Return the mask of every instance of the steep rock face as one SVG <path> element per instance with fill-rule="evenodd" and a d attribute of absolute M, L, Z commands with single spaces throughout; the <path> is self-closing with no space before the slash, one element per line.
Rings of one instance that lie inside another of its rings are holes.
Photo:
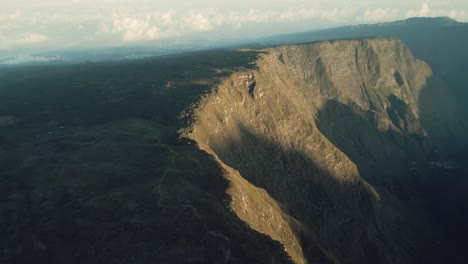
<path fill-rule="evenodd" d="M 245 222 L 253 229 L 269 235 L 273 239 L 281 242 L 286 252 L 294 263 L 330 263 L 334 260 L 333 256 L 326 253 L 320 245 L 315 242 L 310 231 L 299 222 L 288 214 L 286 209 L 277 201 L 270 196 L 264 189 L 256 187 L 243 178 L 238 171 L 224 164 L 208 146 L 201 145 L 201 148 L 206 150 L 217 160 L 224 172 L 224 177 L 230 182 L 230 186 L 227 191 L 231 198 L 230 208 Z M 310 240 L 311 243 L 305 244 L 303 239 Z M 307 260 L 307 257 L 314 257 L 311 259 Z"/>
<path fill-rule="evenodd" d="M 236 204 L 239 193 L 247 187 L 231 179 L 232 209 L 253 228 L 283 243 L 289 255 L 298 263 L 303 258 L 309 262 L 374 263 L 406 263 L 414 260 L 418 246 L 418 230 L 413 223 L 413 217 L 390 192 L 399 172 L 407 169 L 407 165 L 424 159 L 425 131 L 419 122 L 417 98 L 431 72 L 428 65 L 414 58 L 406 47 L 398 39 L 373 39 L 326 42 L 266 49 L 257 62 L 258 69 L 235 73 L 201 101 L 194 113 L 194 124 L 186 135 L 196 140 L 203 149 L 219 158 L 219 162 L 238 171 L 250 183 L 266 190 L 269 195 L 285 207 L 275 207 L 276 215 L 285 215 L 283 223 L 287 223 L 289 231 L 280 236 L 280 229 L 262 227 L 263 217 L 248 217 Z M 295 241 L 301 244 L 301 250 L 291 245 L 289 241 Z M 308 232 L 297 231 L 299 225 Z M 415 161 L 406 159 L 411 156 Z"/>
<path fill-rule="evenodd" d="M 397 177 L 408 174 L 409 169 L 416 164 L 424 163 L 424 149 L 428 149 L 427 134 L 419 120 L 418 100 L 427 80 L 431 75 L 431 69 L 427 64 L 414 58 L 406 46 L 396 39 L 375 39 L 370 41 L 353 42 L 339 41 L 332 43 L 321 43 L 317 49 L 308 49 L 303 46 L 283 49 L 283 58 L 289 58 L 290 65 L 298 65 L 299 78 L 303 78 L 306 85 L 314 90 L 319 90 L 317 112 L 315 119 L 318 128 L 328 139 L 358 165 L 362 175 L 373 183 L 379 182 L 399 193 L 409 192 Z M 310 68 L 306 57 L 316 58 L 316 63 Z M 298 55 L 285 55 L 298 50 Z"/>

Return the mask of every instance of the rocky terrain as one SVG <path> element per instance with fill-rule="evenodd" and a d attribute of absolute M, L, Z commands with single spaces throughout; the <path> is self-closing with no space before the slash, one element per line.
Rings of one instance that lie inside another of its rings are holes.
<path fill-rule="evenodd" d="M 428 64 L 416 58 L 403 42 L 396 38 L 370 38 L 355 40 L 340 40 L 281 46 L 257 50 L 217 50 L 132 61 L 8 69 L 0 70 L 0 233 L 0 263 L 351 263 L 434 263 L 450 260 L 464 264 L 465 234 L 467 173 L 462 165 L 437 151 L 453 129 L 440 129 L 451 109 L 440 114 L 433 108 L 450 106 L 452 101 L 445 94 L 450 83 L 435 75 Z M 441 104 L 431 104 L 432 94 L 440 94 Z M 449 123 L 453 123 L 460 118 L 454 114 Z"/>
<path fill-rule="evenodd" d="M 342 263 L 414 263 L 422 247 L 425 231 L 419 220 L 420 215 L 401 200 L 411 192 L 411 168 L 424 167 L 429 145 L 427 133 L 420 123 L 419 97 L 432 73 L 428 64 L 413 57 L 408 48 L 399 39 L 365 39 L 286 46 L 266 50 L 259 56 L 256 69 L 238 72 L 222 82 L 194 111 L 194 125 L 184 133 L 209 153 L 216 156 L 219 162 L 232 170 L 230 193 L 232 199 L 231 206 L 238 216 L 255 229 L 283 243 L 290 256 L 300 256 L 313 263 L 316 256 L 312 253 L 319 250 L 331 260 Z M 270 196 L 283 206 L 274 208 L 280 217 L 252 208 L 247 201 L 256 199 L 239 177 L 267 191 L 262 197 Z M 261 212 L 262 218 L 252 216 L 253 212 Z M 297 262 L 303 261 L 298 257 L 292 257 Z"/>
<path fill-rule="evenodd" d="M 431 66 L 433 74 L 427 86 L 423 89 L 419 99 L 420 118 L 426 131 L 430 134 L 434 149 L 436 149 L 439 155 L 447 156 L 451 159 L 456 159 L 460 162 L 465 163 L 468 143 L 468 117 L 465 99 L 468 95 L 467 90 L 468 53 L 465 48 L 468 44 L 468 23 L 459 21 L 446 17 L 419 17 L 399 21 L 364 25 L 347 26 L 335 28 L 276 36 L 262 40 L 262 43 L 273 45 L 299 43 L 339 39 L 348 39 L 386 37 L 398 37 L 410 49 L 414 56 L 426 62 Z"/>

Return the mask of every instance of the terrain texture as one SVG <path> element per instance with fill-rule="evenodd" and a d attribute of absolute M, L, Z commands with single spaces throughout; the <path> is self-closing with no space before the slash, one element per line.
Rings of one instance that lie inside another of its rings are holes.
<path fill-rule="evenodd" d="M 259 58 L 256 69 L 236 73 L 219 85 L 195 111 L 194 125 L 188 135 L 204 149 L 217 156 L 220 162 L 238 171 L 246 180 L 264 189 L 287 209 L 281 211 L 282 218 L 264 213 L 268 222 L 261 225 L 265 218 L 253 219 L 252 214 L 260 211 L 245 202 L 256 198 L 250 197 L 251 192 L 235 180 L 231 180 L 232 207 L 237 214 L 255 229 L 281 241 L 290 255 L 301 255 L 310 262 L 314 262 L 314 251 L 321 250 L 332 259 L 344 263 L 403 263 L 415 257 L 415 248 L 420 246 L 413 238 L 421 236 L 411 214 L 390 191 L 405 191 L 398 189 L 406 182 L 398 177 L 408 174 L 409 168 L 424 164 L 425 142 L 426 132 L 419 122 L 418 101 L 419 95 L 431 73 L 430 66 L 414 58 L 404 44 L 396 39 L 372 39 L 356 41 L 338 41 L 280 47 L 267 50 Z"/>
<path fill-rule="evenodd" d="M 441 159 L 451 155 L 442 143 L 452 134 L 460 139 L 462 128 L 448 126 L 460 119 L 460 110 L 432 111 L 428 90 L 444 99 L 436 108 L 460 102 L 447 94 L 452 84 L 431 69 L 427 63 L 415 57 L 403 42 L 396 38 L 370 38 L 357 40 L 340 40 L 274 47 L 260 50 L 216 50 L 134 61 L 9 69 L 0 71 L 0 256 L 0 263 L 439 263 L 444 261 L 465 263 L 464 221 L 466 195 L 462 184 L 467 171 L 458 163 Z"/>
<path fill-rule="evenodd" d="M 222 79 L 241 67 L 245 69 L 251 67 L 257 52 L 237 52 L 222 50 L 211 51 L 157 59 L 115 63 L 88 64 L 7 70 L 0 72 L 1 90 L 0 123 L 0 263 L 260 263 L 274 260 L 279 263 L 288 263 L 290 259 L 279 242 L 250 228 L 229 209 L 228 182 L 223 177 L 223 171 L 214 158 L 202 151 L 191 141 L 178 139 L 177 131 L 181 126 L 177 118 L 179 113 Z"/>

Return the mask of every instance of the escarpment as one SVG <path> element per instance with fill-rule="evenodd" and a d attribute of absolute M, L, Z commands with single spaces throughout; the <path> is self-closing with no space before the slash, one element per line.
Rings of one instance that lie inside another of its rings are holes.
<path fill-rule="evenodd" d="M 214 155 L 225 168 L 232 187 L 228 191 L 232 198 L 231 207 L 249 226 L 280 241 L 295 262 L 323 263 L 328 262 L 351 263 L 411 263 L 416 257 L 420 235 L 412 213 L 401 204 L 398 192 L 404 193 L 404 182 L 398 176 L 405 175 L 413 165 L 424 161 L 427 133 L 419 122 L 418 97 L 431 73 L 430 66 L 413 57 L 410 51 L 397 39 L 370 39 L 326 42 L 279 47 L 265 50 L 257 59 L 257 69 L 237 72 L 225 80 L 210 94 L 204 97 L 194 112 L 194 121 L 186 135 L 197 141 L 201 148 Z"/>

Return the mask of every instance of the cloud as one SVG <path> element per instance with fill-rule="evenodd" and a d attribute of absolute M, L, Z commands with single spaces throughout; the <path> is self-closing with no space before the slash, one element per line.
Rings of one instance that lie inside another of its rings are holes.
<path fill-rule="evenodd" d="M 16 44 L 21 45 L 30 45 L 40 43 L 48 40 L 48 37 L 44 35 L 35 33 L 31 33 L 33 34 L 29 34 L 25 37 L 21 39 L 15 40 Z"/>
<path fill-rule="evenodd" d="M 0 60 L 0 64 L 9 65 L 15 65 L 19 64 L 32 63 L 47 62 L 52 61 L 63 60 L 63 58 L 59 57 L 47 57 L 37 56 L 25 55 L 21 55 L 14 58 L 9 59 L 1 61 Z"/>
<path fill-rule="evenodd" d="M 420 11 L 419 10 L 419 15 L 422 16 L 428 16 L 430 12 L 430 9 L 428 4 L 426 3 L 424 3 Z"/>
<path fill-rule="evenodd" d="M 281 1 L 252 0 L 224 1 L 215 2 L 206 0 L 200 0 L 196 3 L 190 1 L 174 0 L 165 3 L 149 0 L 41 0 L 41 4 L 25 0 L 17 0 L 2 6 L 0 13 L 0 49 L 12 49 L 23 46 L 31 47 L 38 43 L 47 43 L 49 48 L 56 48 L 83 43 L 98 43 L 102 45 L 149 40 L 154 40 L 203 33 L 203 36 L 222 37 L 249 37 L 261 34 L 274 34 L 340 25 L 368 22 L 379 22 L 396 20 L 417 16 L 448 16 L 464 22 L 468 19 L 468 4 L 457 4 L 452 0 L 445 0 L 438 3 L 427 1 L 423 4 L 419 3 L 409 10 L 403 0 L 385 3 L 368 1 L 360 2 L 352 5 L 342 0 L 305 1 L 301 0 Z"/>
<path fill-rule="evenodd" d="M 387 21 L 395 19 L 398 19 L 400 16 L 400 10 L 398 9 L 384 8 L 377 8 L 373 9 L 367 9 L 364 11 L 364 15 L 362 17 L 358 17 L 358 19 L 361 19 L 365 21 L 370 21 L 374 22 Z"/>
<path fill-rule="evenodd" d="M 200 13 L 195 13 L 190 15 L 184 20 L 184 24 L 186 24 L 193 30 L 197 32 L 209 31 L 209 30 L 213 29 L 212 21 L 211 23 L 212 18 L 203 14 L 203 13 L 198 12 Z"/>
<path fill-rule="evenodd" d="M 457 20 L 461 20 L 462 21 L 467 20 L 468 17 L 465 11 L 463 10 L 450 10 L 448 14 L 449 17 Z"/>
<path fill-rule="evenodd" d="M 454 9 L 440 8 L 436 9 L 432 8 L 426 3 L 424 3 L 421 7 L 421 8 L 416 10 L 412 9 L 406 12 L 406 17 L 432 17 L 447 16 L 451 18 L 455 19 L 459 21 L 465 21 L 468 19 L 468 15 L 465 9 Z M 446 7 L 448 6 L 443 6 Z"/>
<path fill-rule="evenodd" d="M 350 15 L 355 10 L 349 9 L 308 9 L 304 8 L 290 9 L 282 11 L 264 10 L 251 8 L 246 10 L 223 12 L 219 10 L 211 8 L 187 10 L 182 12 L 175 12 L 172 10 L 148 12 L 143 12 L 139 14 L 119 13 L 113 13 L 111 22 L 105 23 L 101 23 L 97 34 L 111 35 L 116 36 L 121 40 L 126 42 L 137 41 L 152 40 L 200 32 L 207 32 L 229 27 L 236 30 L 253 25 L 281 24 L 286 22 L 293 23 L 314 19 L 322 21 L 326 21 L 337 22 Z"/>
<path fill-rule="evenodd" d="M 122 41 L 133 41 L 152 40 L 161 38 L 161 33 L 156 25 L 152 25 L 150 16 L 146 16 L 145 18 L 137 18 L 125 15 L 113 14 L 113 22 L 110 28 L 106 28 L 108 32 L 113 33 L 122 34 Z"/>
<path fill-rule="evenodd" d="M 175 23 L 173 19 L 173 11 L 171 10 L 166 12 L 161 15 L 161 20 L 164 25 L 173 25 Z"/>
<path fill-rule="evenodd" d="M 425 2 L 419 10 L 409 10 L 406 14 L 407 17 L 426 17 L 430 15 L 431 14 L 431 10 L 428 4 L 426 3 Z"/>
<path fill-rule="evenodd" d="M 223 24 L 233 27 L 235 29 L 239 29 L 247 24 L 256 23 L 265 23 L 274 21 L 276 16 L 276 19 L 281 15 L 272 11 L 265 10 L 263 11 L 255 9 L 250 9 L 243 12 L 232 12 L 234 11 L 228 13 L 223 20 Z"/>
<path fill-rule="evenodd" d="M 42 34 L 36 33 L 29 33 L 31 34 L 26 34 L 25 36 L 18 38 L 11 38 L 4 36 L 0 36 L 0 49 L 7 49 L 12 47 L 23 46 L 33 45 L 47 41 L 50 39 L 46 36 Z"/>

